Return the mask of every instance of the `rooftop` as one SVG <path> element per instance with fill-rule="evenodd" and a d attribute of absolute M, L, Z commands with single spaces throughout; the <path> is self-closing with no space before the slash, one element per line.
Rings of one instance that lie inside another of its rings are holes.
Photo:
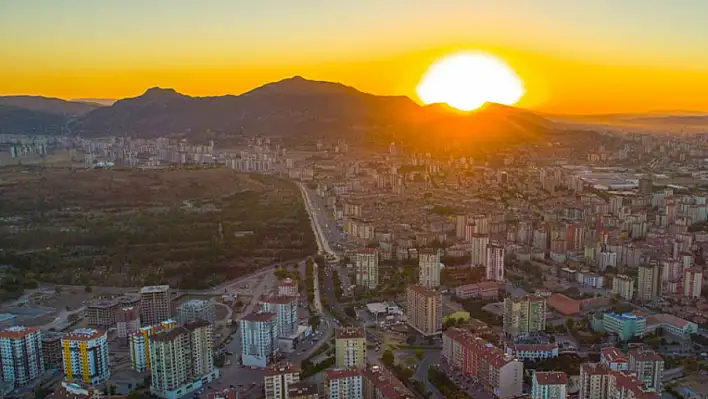
<path fill-rule="evenodd" d="M 283 374 L 296 373 L 300 373 L 300 366 L 289 362 L 284 362 L 272 365 L 265 370 L 265 376 L 270 376 Z"/>
<path fill-rule="evenodd" d="M 39 330 L 38 328 L 34 328 L 21 326 L 13 326 L 0 330 L 0 338 L 4 338 L 15 339 L 21 338 L 31 333 Z"/>
<path fill-rule="evenodd" d="M 140 291 L 141 294 L 151 293 L 166 292 L 170 289 L 169 285 L 158 285 L 156 286 L 147 286 L 143 287 Z"/>
<path fill-rule="evenodd" d="M 185 323 L 184 326 L 187 330 L 192 331 L 197 329 L 200 328 L 211 326 L 211 325 L 212 324 L 205 320 L 199 319 L 195 319 L 197 320 L 192 320 Z"/>
<path fill-rule="evenodd" d="M 288 389 L 288 397 L 301 396 L 307 396 L 317 394 L 319 393 L 319 387 L 315 384 L 309 383 L 305 381 L 300 381 L 296 383 L 289 384 Z"/>
<path fill-rule="evenodd" d="M 73 341 L 86 341 L 95 339 L 99 337 L 104 336 L 105 338 L 106 332 L 101 330 L 89 328 L 85 328 L 81 329 L 76 329 L 70 332 L 63 337 L 62 340 Z"/>
<path fill-rule="evenodd" d="M 328 380 L 347 378 L 358 377 L 356 376 L 362 377 L 362 371 L 354 368 L 348 369 L 325 369 L 325 378 Z"/>
<path fill-rule="evenodd" d="M 173 329 L 163 333 L 151 335 L 150 338 L 151 341 L 165 342 L 172 341 L 182 335 L 189 334 L 189 330 L 183 327 L 177 327 Z"/>
<path fill-rule="evenodd" d="M 636 348 L 629 351 L 629 356 L 639 361 L 645 362 L 650 361 L 656 362 L 665 360 L 653 350 L 641 348 Z"/>
<path fill-rule="evenodd" d="M 428 297 L 435 297 L 439 295 L 437 291 L 433 289 L 430 289 L 422 285 L 413 285 L 408 287 L 408 291 L 417 293 L 418 294 Z"/>
<path fill-rule="evenodd" d="M 681 328 L 683 328 L 691 323 L 686 320 L 670 314 L 661 314 L 653 316 L 662 323 L 664 323 Z"/>
<path fill-rule="evenodd" d="M 601 348 L 601 356 L 607 359 L 607 361 L 614 363 L 620 362 L 625 363 L 627 362 L 627 357 L 617 348 L 613 347 Z"/>
<path fill-rule="evenodd" d="M 565 372 L 555 371 L 548 372 L 537 372 L 534 374 L 534 378 L 539 385 L 559 385 L 568 384 L 568 377 Z"/>
<path fill-rule="evenodd" d="M 337 328 L 335 331 L 335 339 L 345 339 L 362 338 L 366 338 L 366 330 L 362 327 L 345 327 L 341 328 Z"/>
<path fill-rule="evenodd" d="M 275 318 L 276 314 L 275 313 L 265 312 L 254 312 L 247 315 L 243 316 L 241 320 L 243 321 L 264 322 L 269 321 Z"/>

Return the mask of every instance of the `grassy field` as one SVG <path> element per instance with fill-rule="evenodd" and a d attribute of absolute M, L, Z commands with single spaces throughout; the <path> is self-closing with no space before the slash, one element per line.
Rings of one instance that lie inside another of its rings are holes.
<path fill-rule="evenodd" d="M 10 290 L 9 284 L 31 286 L 36 281 L 70 284 L 129 286 L 164 283 L 183 288 L 205 288 L 271 263 L 299 259 L 316 251 L 315 242 L 299 191 L 292 183 L 275 177 L 239 173 L 229 169 L 172 170 L 74 170 L 61 168 L 5 167 L 0 169 L 0 264 L 10 266 L 2 283 Z"/>

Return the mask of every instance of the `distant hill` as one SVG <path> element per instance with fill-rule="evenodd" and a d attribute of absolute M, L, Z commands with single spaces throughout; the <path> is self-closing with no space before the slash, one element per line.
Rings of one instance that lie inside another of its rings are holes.
<path fill-rule="evenodd" d="M 67 120 L 65 116 L 50 113 L 3 105 L 0 105 L 0 134 L 50 135 L 57 135 L 61 134 Z"/>
<path fill-rule="evenodd" d="M 0 105 L 22 108 L 27 110 L 36 111 L 69 117 L 77 117 L 85 114 L 101 106 L 95 103 L 91 103 L 68 101 L 56 98 L 36 96 L 0 96 Z"/>
<path fill-rule="evenodd" d="M 460 113 L 439 105 L 421 106 L 405 96 L 381 96 L 365 93 L 341 84 L 308 80 L 301 77 L 294 77 L 265 85 L 238 96 L 194 97 L 181 94 L 171 89 L 151 88 L 141 96 L 119 100 L 110 106 L 93 109 L 71 123 L 72 132 L 86 137 L 125 136 L 148 138 L 172 135 L 190 138 L 198 138 L 205 134 L 228 136 L 239 134 L 287 137 L 302 141 L 322 135 L 370 141 L 407 141 L 440 144 L 445 140 L 460 144 L 467 142 L 511 142 L 541 139 L 552 126 L 551 122 L 529 111 L 490 103 L 482 109 L 472 113 Z"/>
<path fill-rule="evenodd" d="M 78 99 L 74 99 L 70 100 L 73 102 L 77 102 L 93 104 L 97 104 L 103 106 L 108 106 L 112 105 L 117 101 L 116 99 L 102 98 L 76 98 Z"/>
<path fill-rule="evenodd" d="M 634 113 L 601 114 L 591 115 L 546 115 L 549 119 L 560 122 L 590 124 L 594 123 L 611 125 L 626 126 L 631 125 L 652 127 L 671 126 L 675 127 L 682 126 L 693 127 L 708 126 L 708 113 L 689 111 L 672 111 L 668 112 Z"/>

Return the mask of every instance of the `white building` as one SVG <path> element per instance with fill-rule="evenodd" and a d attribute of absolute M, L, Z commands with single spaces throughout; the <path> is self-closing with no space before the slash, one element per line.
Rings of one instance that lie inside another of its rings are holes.
<path fill-rule="evenodd" d="M 424 249 L 418 254 L 419 264 L 419 284 L 429 288 L 436 288 L 440 286 L 440 272 L 441 268 L 440 261 L 440 255 L 437 249 Z"/>
<path fill-rule="evenodd" d="M 504 247 L 496 243 L 491 243 L 487 245 L 486 275 L 486 279 L 491 281 L 504 282 L 504 260 L 505 252 Z"/>
<path fill-rule="evenodd" d="M 87 329 L 76 329 L 62 337 L 62 345 L 64 354 L 63 359 L 63 366 L 65 377 L 68 382 L 79 383 L 91 385 L 97 385 L 106 381 L 110 376 L 108 348 L 106 333 L 107 332 L 89 328 Z"/>
<path fill-rule="evenodd" d="M 567 395 L 568 375 L 564 372 L 553 371 L 549 372 L 535 372 L 532 381 L 532 390 L 531 397 L 534 399 L 566 399 Z"/>
<path fill-rule="evenodd" d="M 178 315 L 180 324 L 184 324 L 190 321 L 199 320 L 204 320 L 211 324 L 214 324 L 216 320 L 215 311 L 215 306 L 214 301 L 198 299 L 192 299 L 181 304 L 178 309 Z"/>
<path fill-rule="evenodd" d="M 363 378 L 363 372 L 359 369 L 326 369 L 324 375 L 324 396 L 328 399 L 364 399 Z"/>
<path fill-rule="evenodd" d="M 139 372 L 146 372 L 150 371 L 150 359 L 149 340 L 151 336 L 168 331 L 176 327 L 177 322 L 173 320 L 166 320 L 160 324 L 153 326 L 149 326 L 143 327 L 128 336 L 128 342 L 131 359 L 131 368 Z"/>
<path fill-rule="evenodd" d="M 253 366 L 265 368 L 271 361 L 278 350 L 277 339 L 279 335 L 278 330 L 277 314 L 268 312 L 257 312 L 244 316 L 240 322 L 240 329 L 242 348 L 242 364 L 245 366 Z"/>
<path fill-rule="evenodd" d="M 470 254 L 471 253 L 471 267 L 480 266 L 486 266 L 487 256 L 487 247 L 489 243 L 489 235 L 485 234 L 476 233 L 472 233 L 470 238 L 471 246 Z"/>
<path fill-rule="evenodd" d="M 355 260 L 356 264 L 356 282 L 357 286 L 372 290 L 378 286 L 378 252 L 376 249 L 368 248 L 363 248 L 357 252 Z"/>
<path fill-rule="evenodd" d="M 300 380 L 300 366 L 290 363 L 274 364 L 266 370 L 264 378 L 265 394 L 265 399 L 288 399 L 289 388 Z"/>
<path fill-rule="evenodd" d="M 28 385 L 45 371 L 42 349 L 42 342 L 41 331 L 37 328 L 31 328 L 20 326 L 13 326 L 0 331 L 0 375 L 5 384 L 11 384 L 10 391 Z"/>
<path fill-rule="evenodd" d="M 286 279 L 280 282 L 278 286 L 278 296 L 298 296 L 299 294 L 298 282 L 290 278 L 286 278 Z"/>
<path fill-rule="evenodd" d="M 697 299 L 701 297 L 702 290 L 703 276 L 702 270 L 697 268 L 687 268 L 683 270 L 683 289 L 684 287 L 683 295 L 693 299 Z"/>
<path fill-rule="evenodd" d="M 276 317 L 278 337 L 287 337 L 297 332 L 298 322 L 297 309 L 298 311 L 298 302 L 297 297 L 287 296 L 270 296 L 261 299 L 262 308 L 264 312 L 270 313 L 274 313 Z"/>
<path fill-rule="evenodd" d="M 608 392 L 609 378 L 611 369 L 607 365 L 600 363 L 582 363 L 580 369 L 580 388 L 579 399 L 608 399 Z"/>

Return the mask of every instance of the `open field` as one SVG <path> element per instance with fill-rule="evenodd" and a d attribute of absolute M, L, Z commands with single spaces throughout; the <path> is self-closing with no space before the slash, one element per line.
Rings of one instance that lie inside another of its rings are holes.
<path fill-rule="evenodd" d="M 176 288 L 204 288 L 240 276 L 265 265 L 299 259 L 316 251 L 315 243 L 298 188 L 289 182 L 275 177 L 239 173 L 229 169 L 165 170 L 80 170 L 19 166 L 0 168 L 0 265 L 6 265 L 2 288 L 11 293 L 23 287 L 32 287 L 36 281 L 78 285 L 134 286 L 167 283 Z"/>

